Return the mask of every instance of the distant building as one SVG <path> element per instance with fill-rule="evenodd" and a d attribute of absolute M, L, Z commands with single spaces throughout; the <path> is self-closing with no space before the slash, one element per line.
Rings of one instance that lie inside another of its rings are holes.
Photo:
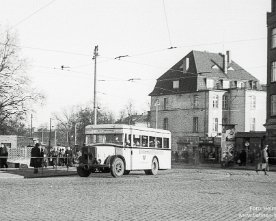
<path fill-rule="evenodd" d="M 8 148 L 8 149 L 12 149 L 21 148 L 25 147 L 29 145 L 33 145 L 34 144 L 32 139 L 28 137 L 23 136 L 11 135 L 0 135 L 0 144 L 2 144 Z"/>
<path fill-rule="evenodd" d="M 149 114 L 147 111 L 146 113 L 140 114 L 135 114 L 119 120 L 116 122 L 114 123 L 119 124 L 133 125 L 143 127 L 149 127 L 150 125 Z"/>
<path fill-rule="evenodd" d="M 199 154 L 204 155 L 216 155 L 217 160 L 220 146 L 216 138 L 221 136 L 223 124 L 232 124 L 236 125 L 236 131 L 246 132 L 253 131 L 265 131 L 264 127 L 266 112 L 265 104 L 266 98 L 266 94 L 265 87 L 261 86 L 258 79 L 257 79 L 232 60 L 231 55 L 229 51 L 225 54 L 196 51 L 191 51 L 164 74 L 158 78 L 155 86 L 153 90 L 150 94 L 151 98 L 151 116 L 150 121 L 151 127 L 156 127 L 172 131 L 172 150 L 181 152 L 187 150 L 193 155 L 200 145 Z"/>
<path fill-rule="evenodd" d="M 270 156 L 275 157 L 276 155 L 276 0 L 271 0 L 271 4 L 272 8 L 271 12 L 267 13 L 267 111 L 266 122 L 267 142 L 269 145 Z"/>

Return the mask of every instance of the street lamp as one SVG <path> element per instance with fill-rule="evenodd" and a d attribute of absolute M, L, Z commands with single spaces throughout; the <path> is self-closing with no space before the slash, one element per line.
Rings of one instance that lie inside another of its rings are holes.
<path fill-rule="evenodd" d="M 156 130 L 158 127 L 158 107 L 160 104 L 159 100 L 158 98 L 155 102 L 156 110 Z"/>

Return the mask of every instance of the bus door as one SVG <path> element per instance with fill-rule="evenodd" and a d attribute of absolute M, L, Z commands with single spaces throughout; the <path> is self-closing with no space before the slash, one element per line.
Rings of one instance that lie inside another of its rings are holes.
<path fill-rule="evenodd" d="M 126 168 L 124 169 L 128 170 L 132 170 L 132 163 L 131 156 L 132 158 L 131 154 L 132 150 L 131 146 L 132 148 L 132 143 L 133 143 L 131 138 L 131 134 L 126 134 L 123 136 L 125 136 L 124 153 L 124 155 L 123 153 L 126 163 Z"/>
<path fill-rule="evenodd" d="M 141 135 L 135 134 L 133 134 L 133 142 L 131 152 L 131 158 L 132 170 L 138 169 L 142 168 L 141 167 L 142 156 L 140 155 L 141 141 Z"/>
<path fill-rule="evenodd" d="M 152 160 L 150 159 L 149 158 L 149 151 L 148 147 L 149 145 L 149 141 L 148 136 L 137 135 L 133 135 L 133 142 L 132 155 L 131 159 L 132 161 L 132 165 L 133 169 L 147 169 L 149 168 L 149 164 L 148 162 Z"/>

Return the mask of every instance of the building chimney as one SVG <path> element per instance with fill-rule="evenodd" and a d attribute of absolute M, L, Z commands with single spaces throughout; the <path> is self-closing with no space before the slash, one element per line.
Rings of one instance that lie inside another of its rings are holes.
<path fill-rule="evenodd" d="M 231 53 L 228 49 L 228 51 L 226 51 L 227 58 L 227 62 L 229 65 L 232 61 L 231 60 Z"/>
<path fill-rule="evenodd" d="M 223 71 L 226 75 L 227 73 L 228 66 L 227 63 L 228 58 L 227 60 L 227 54 L 221 56 L 223 56 Z"/>

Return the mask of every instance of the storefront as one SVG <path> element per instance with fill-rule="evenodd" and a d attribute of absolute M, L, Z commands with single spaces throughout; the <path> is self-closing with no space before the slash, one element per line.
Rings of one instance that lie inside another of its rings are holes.
<path fill-rule="evenodd" d="M 259 156 L 263 146 L 264 146 L 266 132 L 238 132 L 236 135 L 235 143 L 236 143 L 235 147 L 235 151 L 234 154 L 236 163 L 243 164 L 241 165 L 255 164 L 257 159 Z"/>
<path fill-rule="evenodd" d="M 198 151 L 199 138 L 194 136 L 189 136 L 185 137 L 182 137 L 178 139 L 177 144 L 177 151 L 178 152 L 174 153 L 178 155 L 178 160 L 181 162 L 187 163 L 191 163 L 198 164 L 199 160 L 199 149 Z"/>
<path fill-rule="evenodd" d="M 215 145 L 215 141 L 214 137 L 204 137 L 206 138 L 201 137 L 200 139 L 199 137 L 199 161 L 202 163 L 218 163 L 219 161 L 219 146 Z"/>

